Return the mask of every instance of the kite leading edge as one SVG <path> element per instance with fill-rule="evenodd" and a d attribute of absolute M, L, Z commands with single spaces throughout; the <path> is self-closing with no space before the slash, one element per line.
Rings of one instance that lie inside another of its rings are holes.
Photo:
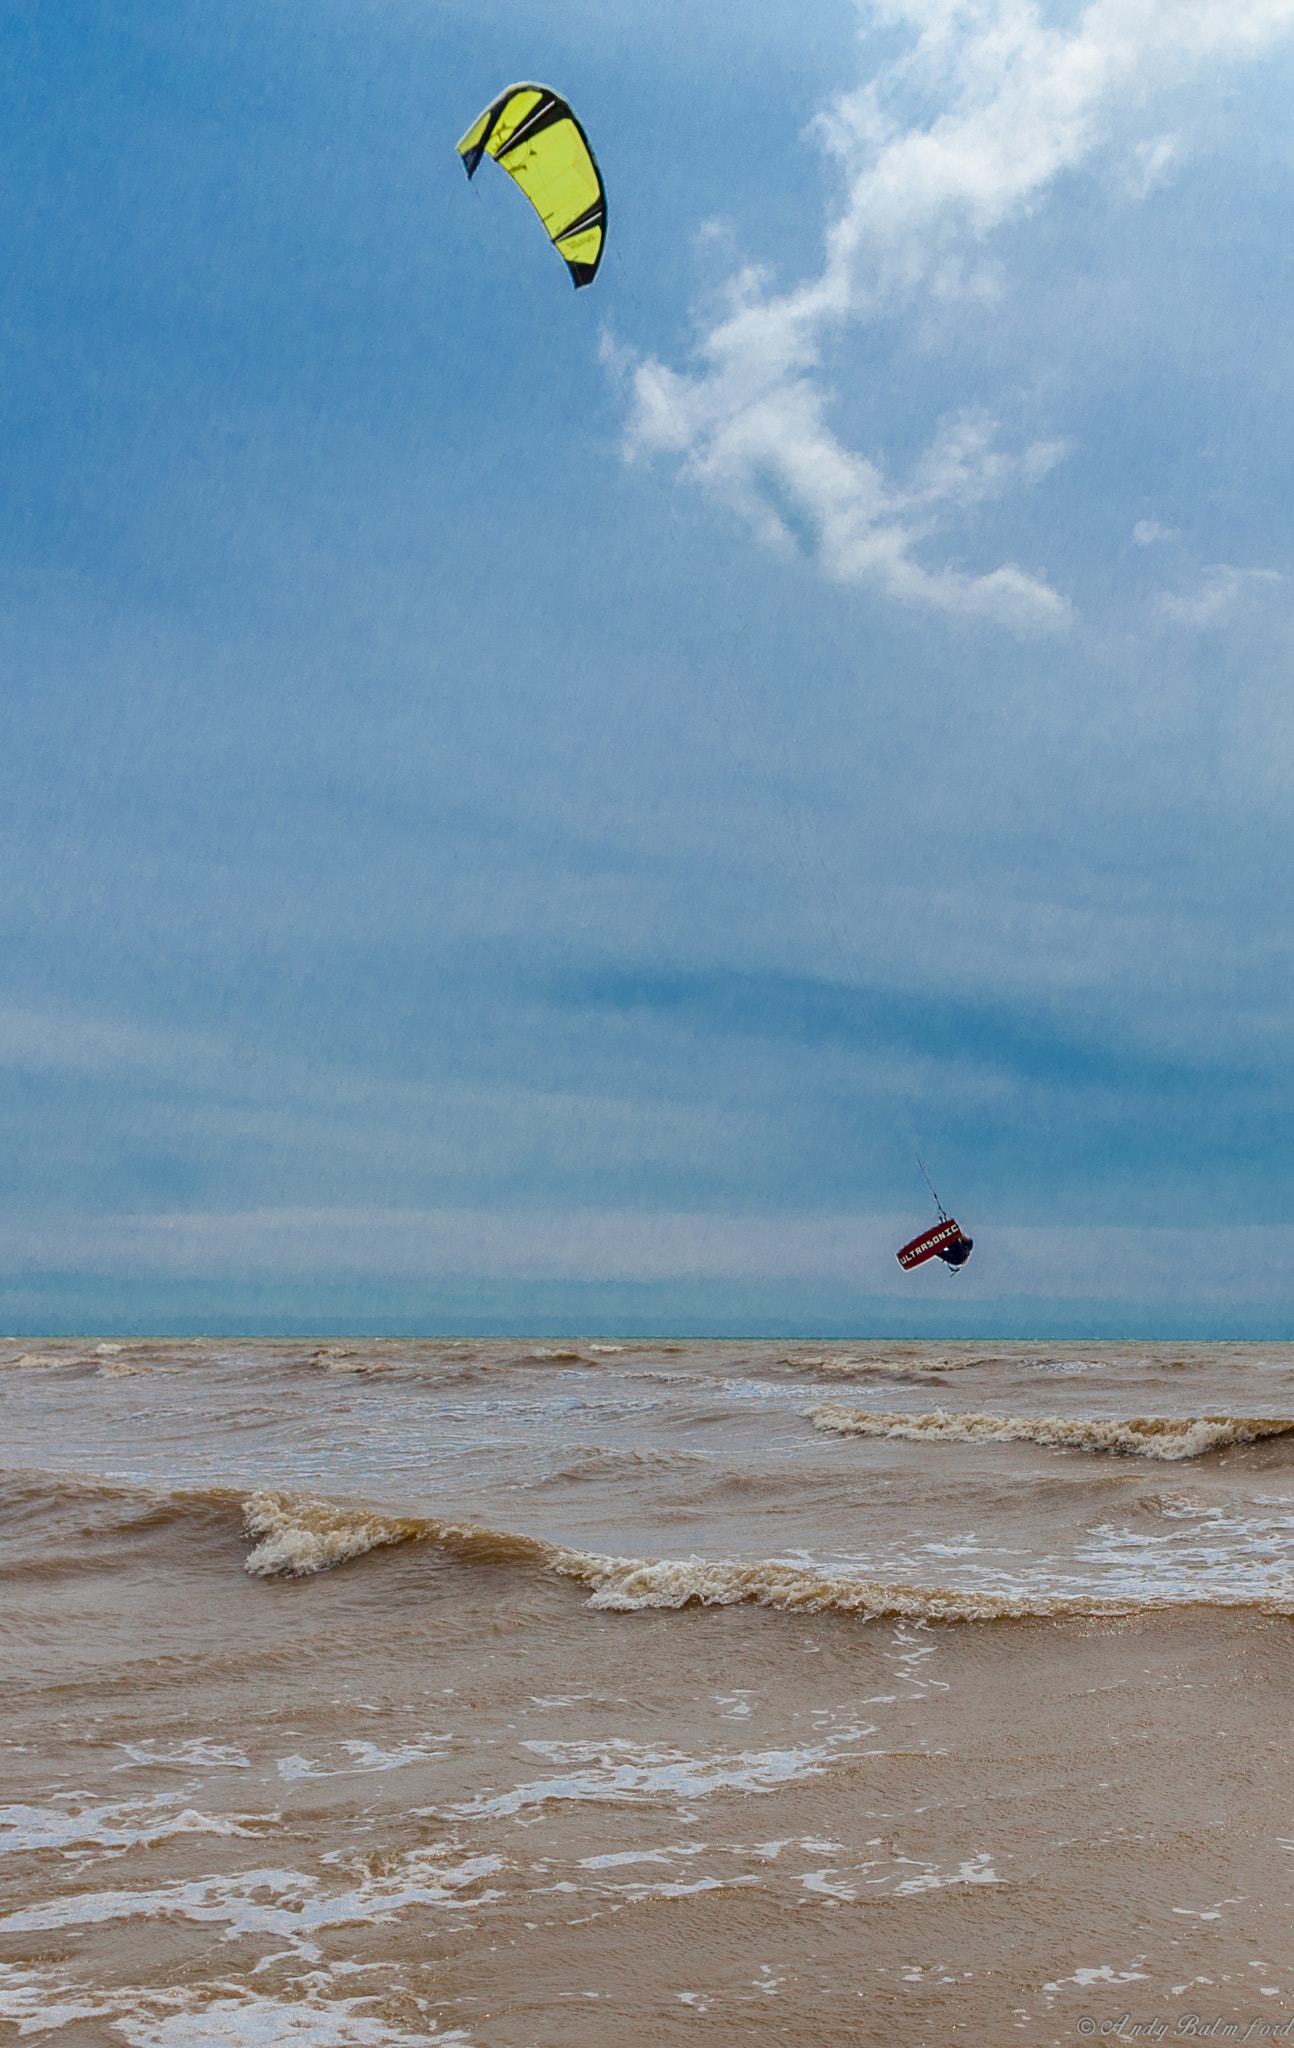
<path fill-rule="evenodd" d="M 469 180 L 486 154 L 498 162 L 526 194 L 567 266 L 577 290 L 593 282 L 605 247 L 607 219 L 606 195 L 601 173 L 584 129 L 566 101 L 542 85 L 523 83 L 510 86 L 487 107 L 457 145 Z"/>

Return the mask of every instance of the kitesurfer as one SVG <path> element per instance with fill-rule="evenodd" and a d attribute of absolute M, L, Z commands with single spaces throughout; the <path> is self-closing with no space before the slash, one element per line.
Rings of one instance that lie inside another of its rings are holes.
<path fill-rule="evenodd" d="M 942 1247 L 936 1252 L 936 1256 L 951 1268 L 958 1268 L 965 1264 L 969 1257 L 973 1248 L 973 1240 L 959 1231 L 955 1239 L 950 1243 Z"/>
<path fill-rule="evenodd" d="M 973 1240 L 963 1233 L 955 1220 L 947 1215 L 918 1154 L 917 1163 L 933 1198 L 940 1218 L 938 1225 L 922 1233 L 901 1248 L 896 1255 L 901 1266 L 907 1270 L 937 1257 L 955 1272 L 967 1262 L 973 1248 Z"/>

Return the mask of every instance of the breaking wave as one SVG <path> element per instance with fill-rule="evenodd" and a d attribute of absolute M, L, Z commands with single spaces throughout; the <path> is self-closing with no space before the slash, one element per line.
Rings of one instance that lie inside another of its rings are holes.
<path fill-rule="evenodd" d="M 949 1589 L 887 1584 L 794 1561 L 678 1560 L 607 1556 L 552 1544 L 544 1539 L 433 1518 L 391 1517 L 306 1496 L 264 1491 L 245 1503 L 245 1529 L 258 1543 L 244 1563 L 253 1576 L 305 1576 L 357 1558 L 374 1549 L 411 1542 L 425 1542 L 463 1562 L 499 1566 L 527 1566 L 587 1585 L 592 1608 L 626 1613 L 703 1606 L 757 1605 L 800 1613 L 837 1612 L 871 1618 L 968 1620 L 1025 1618 L 1069 1613 L 1128 1612 L 1128 1602 L 1077 1602 L 1049 1596 L 969 1593 Z"/>
<path fill-rule="evenodd" d="M 306 1360 L 306 1365 L 332 1374 L 365 1376 L 394 1371 L 405 1362 L 399 1358 L 376 1355 L 370 1350 L 358 1351 L 341 1347 L 319 1347 Z"/>
<path fill-rule="evenodd" d="M 819 1564 L 807 1559 L 657 1559 L 597 1554 L 506 1531 L 434 1518 L 400 1518 L 288 1493 L 261 1493 L 245 1504 L 245 1533 L 260 1539 L 244 1567 L 256 1576 L 301 1576 L 322 1571 L 378 1548 L 411 1542 L 425 1543 L 458 1562 L 496 1568 L 529 1569 L 577 1582 L 588 1589 L 590 1608 L 626 1614 L 703 1607 L 757 1606 L 800 1615 L 838 1614 L 862 1619 L 953 1622 L 1112 1617 L 1183 1606 L 1239 1607 L 1275 1614 L 1294 1614 L 1294 1596 L 1262 1587 L 1249 1592 L 1216 1587 L 1105 1595 L 1087 1588 L 1053 1592 L 1035 1587 L 960 1588 L 884 1580 L 848 1567 Z"/>
<path fill-rule="evenodd" d="M 1220 1415 L 1176 1418 L 1140 1417 L 1121 1419 L 1054 1417 L 1015 1417 L 986 1413 L 950 1413 L 941 1409 L 912 1414 L 852 1409 L 822 1403 L 806 1413 L 817 1428 L 839 1434 L 924 1442 L 937 1441 L 969 1443 L 1029 1442 L 1048 1447 L 1145 1457 L 1168 1462 L 1197 1458 L 1227 1448 L 1294 1433 L 1294 1418 Z"/>
<path fill-rule="evenodd" d="M 413 1542 L 431 1543 L 465 1562 L 505 1565 L 545 1563 L 553 1547 L 540 1540 L 479 1526 L 431 1518 L 405 1517 L 284 1491 L 263 1490 L 244 1503 L 244 1532 L 258 1541 L 244 1562 L 247 1573 L 261 1577 L 306 1577 L 359 1558 L 372 1551 Z"/>
<path fill-rule="evenodd" d="M 1202 1534 L 1189 1536 L 1183 1556 L 1160 1551 L 1164 1540 L 1101 1527 L 1070 1568 L 1006 1578 L 995 1571 L 977 1583 L 930 1583 L 906 1562 L 898 1568 L 845 1559 L 820 1561 L 803 1552 L 787 1557 L 659 1557 L 604 1554 L 505 1529 L 433 1516 L 416 1516 L 285 1489 L 266 1489 L 247 1496 L 226 1488 L 155 1495 L 140 1487 L 55 1481 L 42 1489 L 39 1474 L 3 1488 L 20 1550 L 5 1567 L 7 1578 L 40 1580 L 50 1571 L 100 1571 L 109 1565 L 120 1541 L 153 1540 L 169 1549 L 179 1532 L 206 1549 L 213 1570 L 228 1569 L 231 1539 L 242 1526 L 245 1571 L 258 1579 L 307 1578 L 385 1550 L 418 1545 L 439 1565 L 548 1576 L 581 1585 L 591 1608 L 624 1614 L 702 1607 L 752 1606 L 803 1616 L 824 1614 L 914 1622 L 1019 1621 L 1128 1615 L 1179 1608 L 1230 1608 L 1294 1616 L 1294 1581 L 1286 1549 L 1270 1557 L 1274 1524 L 1221 1522 L 1215 1512 L 1175 1496 L 1144 1502 L 1188 1523 L 1203 1515 Z M 1230 1565 L 1212 1555 L 1223 1539 L 1244 1541 Z M 1259 1431 L 1280 1425 L 1257 1421 Z"/>

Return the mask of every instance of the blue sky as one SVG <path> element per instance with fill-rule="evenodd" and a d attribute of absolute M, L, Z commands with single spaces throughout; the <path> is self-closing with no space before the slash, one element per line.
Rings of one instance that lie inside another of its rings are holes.
<path fill-rule="evenodd" d="M 1294 1326 L 1291 1002 L 1294 866 L 1289 358 L 1294 0 L 850 5 L 451 5 L 19 0 L 2 7 L 0 541 L 0 1321 L 13 1328 L 142 1325 L 1285 1330 Z M 599 281 L 577 297 L 519 193 L 489 164 L 469 188 L 452 145 L 482 105 L 514 77 L 545 78 L 577 105 L 600 153 L 614 226 Z M 892 1246 L 928 1215 L 911 1136 L 978 1245 L 964 1275 L 898 1273 Z"/>

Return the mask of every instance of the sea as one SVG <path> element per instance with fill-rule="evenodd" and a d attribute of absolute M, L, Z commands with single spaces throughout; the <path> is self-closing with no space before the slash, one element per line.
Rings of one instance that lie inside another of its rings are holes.
<path fill-rule="evenodd" d="M 615 1341 L 0 1341 L 0 2038 L 140 2048 L 653 2048 L 653 2044 L 1027 2044 L 1103 2039 L 1294 2039 L 1294 1345 L 619 1342 Z"/>

